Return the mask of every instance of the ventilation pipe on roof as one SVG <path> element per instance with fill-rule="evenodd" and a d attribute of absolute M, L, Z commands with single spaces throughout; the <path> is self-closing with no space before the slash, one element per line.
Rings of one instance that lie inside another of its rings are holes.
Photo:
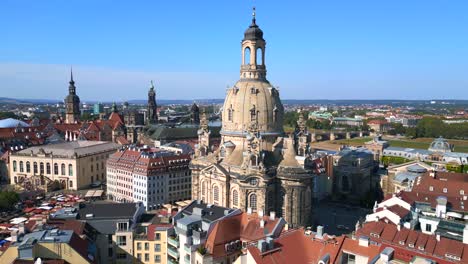
<path fill-rule="evenodd" d="M 258 214 L 259 218 L 263 218 L 264 215 L 263 210 L 259 210 Z"/>
<path fill-rule="evenodd" d="M 275 220 L 276 216 L 276 213 L 274 211 L 270 211 L 270 220 Z"/>

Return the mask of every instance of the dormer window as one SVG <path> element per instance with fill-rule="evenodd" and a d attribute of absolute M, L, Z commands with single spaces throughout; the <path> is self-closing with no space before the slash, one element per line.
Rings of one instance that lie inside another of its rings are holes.
<path fill-rule="evenodd" d="M 405 243 L 405 242 L 401 240 L 402 241 L 399 241 L 400 246 L 401 245 L 404 245 Z"/>
<path fill-rule="evenodd" d="M 424 251 L 424 246 L 419 246 L 418 248 L 419 250 Z"/>
<path fill-rule="evenodd" d="M 429 189 L 429 191 L 434 191 L 434 187 L 432 186 L 430 186 Z"/>
<path fill-rule="evenodd" d="M 447 193 L 447 188 L 443 188 L 443 192 L 446 193 Z"/>
<path fill-rule="evenodd" d="M 464 190 L 460 190 L 460 195 L 464 195 L 465 194 Z"/>
<path fill-rule="evenodd" d="M 414 248 L 414 244 L 411 244 L 410 242 L 409 246 L 410 248 Z"/>
<path fill-rule="evenodd" d="M 254 87 L 253 87 L 250 89 L 251 93 L 252 94 L 256 94 L 257 92 L 256 88 Z"/>

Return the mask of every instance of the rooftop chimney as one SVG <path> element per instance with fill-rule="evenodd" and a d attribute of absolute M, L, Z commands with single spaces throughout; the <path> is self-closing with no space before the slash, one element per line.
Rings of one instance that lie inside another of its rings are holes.
<path fill-rule="evenodd" d="M 260 227 L 263 228 L 264 228 L 265 224 L 265 222 L 266 221 L 262 220 L 260 222 Z"/>
<path fill-rule="evenodd" d="M 259 218 L 263 218 L 264 215 L 263 210 L 259 210 L 261 211 L 258 211 L 258 214 Z"/>
<path fill-rule="evenodd" d="M 389 247 L 386 247 L 380 254 L 380 258 L 384 264 L 389 264 L 390 262 L 393 258 L 394 249 Z"/>
<path fill-rule="evenodd" d="M 438 232 L 436 235 L 436 239 L 439 243 L 440 241 L 440 235 Z"/>
<path fill-rule="evenodd" d="M 275 220 L 276 216 L 276 213 L 274 211 L 270 211 L 270 220 Z"/>
<path fill-rule="evenodd" d="M 24 223 L 19 223 L 18 232 L 19 235 L 24 234 L 25 234 L 25 227 Z"/>
<path fill-rule="evenodd" d="M 365 236 L 360 236 L 359 239 L 359 246 L 368 247 L 369 245 L 369 238 Z"/>
<path fill-rule="evenodd" d="M 18 232 L 17 230 L 13 230 L 12 232 L 11 230 L 11 242 L 13 243 L 18 241 Z"/>
<path fill-rule="evenodd" d="M 318 227 L 317 225 L 317 229 L 316 236 L 318 238 L 322 238 L 323 236 L 323 226 L 319 225 Z"/>

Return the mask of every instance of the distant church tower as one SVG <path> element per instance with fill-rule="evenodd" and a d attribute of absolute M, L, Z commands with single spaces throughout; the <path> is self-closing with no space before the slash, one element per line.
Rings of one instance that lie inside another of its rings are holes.
<path fill-rule="evenodd" d="M 196 103 L 194 103 L 191 108 L 191 123 L 194 124 L 200 124 L 200 121 L 199 108 Z"/>
<path fill-rule="evenodd" d="M 148 93 L 148 107 L 147 124 L 153 124 L 158 122 L 157 110 L 156 97 L 156 93 L 155 93 L 153 81 L 151 81 L 151 85 L 150 89 Z"/>
<path fill-rule="evenodd" d="M 80 101 L 79 97 L 76 95 L 76 91 L 75 82 L 74 84 L 72 69 L 71 71 L 71 79 L 69 83 L 69 93 L 66 97 L 64 101 L 66 108 L 66 115 L 65 122 L 68 123 L 76 123 L 79 121 L 80 117 L 80 108 L 79 110 Z"/>

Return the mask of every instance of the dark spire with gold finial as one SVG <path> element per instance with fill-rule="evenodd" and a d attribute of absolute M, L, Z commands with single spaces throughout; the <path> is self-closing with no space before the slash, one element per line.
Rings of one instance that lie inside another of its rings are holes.
<path fill-rule="evenodd" d="M 244 40 L 263 40 L 263 32 L 258 26 L 256 23 L 256 11 L 255 7 L 253 7 L 252 18 L 252 22 L 248 29 L 245 31 L 244 36 Z"/>

